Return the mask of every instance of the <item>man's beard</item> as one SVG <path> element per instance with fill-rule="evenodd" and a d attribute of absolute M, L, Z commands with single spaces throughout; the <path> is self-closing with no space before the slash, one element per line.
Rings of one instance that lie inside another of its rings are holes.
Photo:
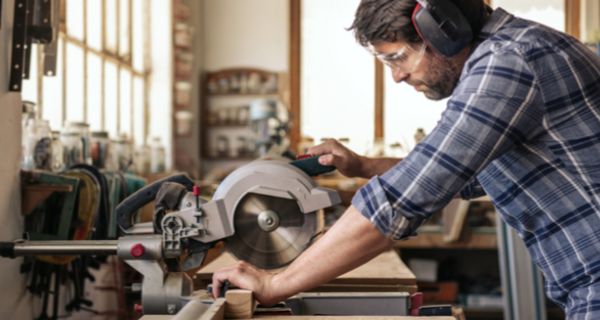
<path fill-rule="evenodd" d="M 423 93 L 428 99 L 437 101 L 449 97 L 452 93 L 458 82 L 462 68 L 462 63 L 450 58 L 444 57 L 437 54 L 433 54 L 433 58 L 430 64 L 429 68 L 431 71 L 428 78 L 423 80 L 423 82 L 427 88 Z"/>

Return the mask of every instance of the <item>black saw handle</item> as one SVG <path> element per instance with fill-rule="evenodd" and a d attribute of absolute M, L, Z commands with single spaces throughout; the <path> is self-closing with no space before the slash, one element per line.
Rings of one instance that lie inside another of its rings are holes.
<path fill-rule="evenodd" d="M 321 165 L 318 161 L 319 156 L 314 156 L 311 155 L 307 156 L 300 156 L 299 159 L 293 161 L 289 163 L 303 171 L 310 176 L 317 176 L 334 170 L 337 168 L 334 166 L 327 166 Z"/>
<path fill-rule="evenodd" d="M 142 188 L 129 196 L 116 207 L 117 222 L 122 231 L 125 231 L 130 228 L 134 223 L 133 219 L 135 214 L 141 207 L 154 200 L 163 183 L 170 182 L 177 183 L 185 186 L 187 190 L 191 191 L 193 189 L 194 183 L 192 179 L 185 173 L 180 173 L 156 181 Z"/>

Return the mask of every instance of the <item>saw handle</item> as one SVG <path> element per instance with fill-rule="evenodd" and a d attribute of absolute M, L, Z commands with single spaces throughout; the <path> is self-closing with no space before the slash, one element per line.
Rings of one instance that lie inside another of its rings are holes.
<path fill-rule="evenodd" d="M 117 223 L 123 232 L 132 227 L 134 215 L 141 207 L 154 200 L 163 183 L 168 182 L 172 182 L 180 184 L 190 191 L 193 189 L 194 183 L 188 175 L 184 173 L 180 173 L 156 181 L 142 188 L 129 196 L 116 207 Z"/>
<path fill-rule="evenodd" d="M 320 164 L 318 160 L 320 156 L 306 155 L 300 155 L 298 159 L 291 162 L 290 164 L 298 168 L 303 171 L 310 176 L 317 176 L 334 170 L 337 168 L 334 166 L 325 166 Z"/>

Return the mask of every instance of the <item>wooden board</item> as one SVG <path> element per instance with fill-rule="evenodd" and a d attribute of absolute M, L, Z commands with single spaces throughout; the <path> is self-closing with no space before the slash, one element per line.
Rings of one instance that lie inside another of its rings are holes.
<path fill-rule="evenodd" d="M 395 316 L 266 316 L 262 317 L 258 316 L 251 319 L 287 320 L 456 320 L 456 318 L 448 316 L 426 317 Z M 139 320 L 171 320 L 174 316 L 164 315 L 157 316 L 144 316 Z"/>
<path fill-rule="evenodd" d="M 256 319 L 283 320 L 456 320 L 456 318 L 449 316 L 438 316 L 426 317 L 422 316 L 418 317 L 402 316 L 266 316 L 264 317 L 256 317 L 252 319 Z"/>
<path fill-rule="evenodd" d="M 365 264 L 343 275 L 320 287 L 315 289 L 315 291 L 405 291 L 412 292 L 416 291 L 416 280 L 415 276 L 399 257 L 396 252 L 392 250 L 381 254 Z M 213 272 L 224 267 L 230 266 L 236 263 L 235 257 L 226 252 L 219 257 L 197 272 L 194 278 L 195 283 L 199 285 L 209 283 L 212 277 Z"/>

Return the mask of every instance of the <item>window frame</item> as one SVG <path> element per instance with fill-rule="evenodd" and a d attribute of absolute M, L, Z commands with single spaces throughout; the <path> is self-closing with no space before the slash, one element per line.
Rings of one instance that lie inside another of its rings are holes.
<path fill-rule="evenodd" d="M 290 63 L 289 67 L 290 73 L 290 111 L 294 116 L 292 120 L 292 128 L 290 132 L 290 141 L 292 150 L 297 150 L 298 143 L 300 142 L 301 132 L 301 65 L 302 61 L 301 52 L 301 14 L 302 0 L 290 0 L 290 38 L 290 54 L 289 59 Z M 383 64 L 373 58 L 375 65 L 374 79 L 375 93 L 373 111 L 375 115 L 375 126 L 373 134 L 374 140 L 383 139 L 385 132 L 384 121 L 385 113 L 384 96 L 385 92 L 384 79 L 385 74 Z M 579 39 L 580 31 L 580 0 L 565 0 L 565 29 L 567 33 Z M 485 4 L 493 5 L 493 0 L 485 0 Z"/>
<path fill-rule="evenodd" d="M 134 88 L 135 81 L 141 79 L 144 84 L 144 88 L 142 96 L 143 112 L 142 126 L 143 138 L 148 136 L 148 117 L 149 110 L 148 95 L 151 72 L 149 55 L 151 38 L 146 32 L 142 41 L 144 71 L 136 70 L 133 64 L 133 0 L 115 0 L 116 6 L 116 48 L 114 52 L 107 49 L 107 5 L 106 0 L 101 0 L 101 24 L 101 49 L 94 48 L 88 44 L 88 0 L 60 0 L 60 18 L 57 42 L 60 46 L 61 55 L 56 58 L 61 60 L 61 69 L 56 71 L 55 78 L 62 74 L 61 83 L 62 87 L 61 98 L 62 123 L 73 119 L 68 119 L 68 88 L 67 65 L 68 59 L 67 48 L 70 44 L 82 50 L 83 57 L 82 75 L 83 85 L 83 121 L 89 122 L 88 81 L 89 77 L 88 58 L 90 54 L 100 59 L 101 69 L 100 82 L 100 130 L 107 131 L 106 106 L 106 67 L 108 63 L 115 65 L 117 72 L 116 82 L 117 98 L 117 117 L 116 121 L 117 134 L 123 133 L 124 129 L 121 125 L 121 112 L 126 112 L 122 106 L 121 91 L 121 71 L 130 73 L 129 87 Z M 68 1 L 81 1 L 83 17 L 82 21 L 83 35 L 81 40 L 69 33 L 67 26 L 67 11 Z M 37 74 L 31 76 L 27 81 L 37 81 L 37 89 L 35 96 L 39 112 L 43 115 L 44 103 L 43 99 L 44 85 L 44 71 L 38 63 Z M 140 18 L 146 30 L 149 28 L 151 6 L 145 2 Z M 146 141 L 135 141 L 135 123 L 133 115 L 129 121 L 127 133 L 128 137 L 137 144 L 144 144 Z M 129 49 L 127 54 L 121 55 L 121 28 L 126 28 L 128 45 Z M 122 1 L 128 7 L 127 26 L 121 26 L 121 19 L 120 10 Z M 130 109 L 133 110 L 135 96 L 132 89 L 129 99 Z M 37 51 L 37 56 L 32 58 L 42 62 L 43 53 L 40 47 Z"/>

